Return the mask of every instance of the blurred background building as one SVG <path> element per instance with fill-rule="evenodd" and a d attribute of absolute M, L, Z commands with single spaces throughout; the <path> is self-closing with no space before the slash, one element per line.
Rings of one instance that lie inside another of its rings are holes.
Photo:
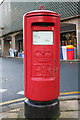
<path fill-rule="evenodd" d="M 24 1 L 26 2 L 21 2 L 16 2 L 12 0 L 4 0 L 2 4 L 0 6 L 0 42 L 1 54 L 4 56 L 8 56 L 10 55 L 9 51 L 10 49 L 17 50 L 19 54 L 23 52 L 23 15 L 28 12 L 34 10 L 38 10 L 40 5 L 43 5 L 45 8 L 45 10 L 51 10 L 60 14 L 61 16 L 60 37 L 60 42 L 61 46 L 72 45 L 74 45 L 77 49 L 77 58 L 80 58 L 80 3 L 79 1 L 67 2 L 61 2 L 61 0 L 57 0 L 57 2 L 54 2 L 54 0 L 51 2 L 37 2 L 39 1 L 35 2 L 27 2 L 27 0 Z"/>

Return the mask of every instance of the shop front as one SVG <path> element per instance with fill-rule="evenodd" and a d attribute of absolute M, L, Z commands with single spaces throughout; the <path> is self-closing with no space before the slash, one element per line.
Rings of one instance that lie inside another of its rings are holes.
<path fill-rule="evenodd" d="M 61 55 L 60 59 L 67 60 L 68 60 L 67 51 L 67 46 L 72 45 L 72 46 L 74 49 L 74 55 L 73 59 L 77 59 L 77 43 L 76 30 L 76 25 L 75 24 L 61 23 L 61 29 L 60 38 L 60 42 L 61 48 L 60 46 L 61 51 L 60 55 L 61 53 L 60 57 Z"/>

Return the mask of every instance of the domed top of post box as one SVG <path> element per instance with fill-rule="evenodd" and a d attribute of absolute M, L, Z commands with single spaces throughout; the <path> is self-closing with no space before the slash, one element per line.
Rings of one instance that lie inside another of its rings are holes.
<path fill-rule="evenodd" d="M 61 16 L 57 13 L 49 10 L 33 10 L 35 11 L 31 11 L 26 14 L 27 17 L 36 16 L 50 16 L 59 17 Z"/>

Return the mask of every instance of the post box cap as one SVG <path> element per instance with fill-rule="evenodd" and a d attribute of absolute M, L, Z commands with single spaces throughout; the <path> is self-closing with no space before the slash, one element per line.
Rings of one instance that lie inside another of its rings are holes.
<path fill-rule="evenodd" d="M 66 48 L 69 49 L 73 49 L 75 47 L 72 45 L 67 45 Z"/>
<path fill-rule="evenodd" d="M 59 17 L 61 16 L 57 13 L 53 11 L 47 10 L 33 10 L 35 11 L 31 11 L 26 14 L 27 17 L 34 16 L 44 15 L 45 16 L 47 15 L 52 16 Z"/>

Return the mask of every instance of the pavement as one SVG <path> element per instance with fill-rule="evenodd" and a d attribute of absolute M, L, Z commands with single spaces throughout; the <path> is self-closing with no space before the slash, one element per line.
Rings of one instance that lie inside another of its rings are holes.
<path fill-rule="evenodd" d="M 69 97 L 65 96 L 63 97 L 59 97 L 60 103 L 60 110 L 61 114 L 59 118 L 57 119 L 60 120 L 63 118 L 65 119 L 66 118 L 73 120 L 80 120 L 80 96 L 74 96 L 70 97 L 69 95 Z M 16 101 L 10 104 L 3 104 L 3 106 L 0 106 L 0 119 L 1 120 L 1 119 L 4 120 L 3 118 L 7 118 L 5 120 L 9 120 L 7 119 L 10 118 L 15 118 L 15 120 L 17 120 L 19 118 L 25 118 L 24 113 L 24 101 L 25 100 L 21 101 L 16 100 Z M 24 97 L 23 99 L 25 99 Z"/>

